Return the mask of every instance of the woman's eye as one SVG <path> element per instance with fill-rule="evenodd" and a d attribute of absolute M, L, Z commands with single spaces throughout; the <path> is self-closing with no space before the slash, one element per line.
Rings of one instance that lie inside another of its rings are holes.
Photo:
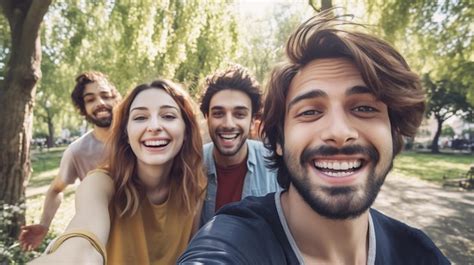
<path fill-rule="evenodd" d="M 136 116 L 132 119 L 136 121 L 144 120 L 147 118 L 144 116 Z"/>
<path fill-rule="evenodd" d="M 172 120 L 176 119 L 176 116 L 175 115 L 167 114 L 168 115 L 163 115 L 162 118 L 166 120 Z"/>

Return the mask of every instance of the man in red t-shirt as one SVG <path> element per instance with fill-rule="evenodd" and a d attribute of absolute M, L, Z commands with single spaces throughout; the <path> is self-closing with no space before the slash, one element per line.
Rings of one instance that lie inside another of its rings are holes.
<path fill-rule="evenodd" d="M 207 121 L 209 134 L 212 141 L 204 146 L 204 158 L 207 169 L 208 183 L 207 195 L 204 204 L 202 216 L 202 225 L 206 222 L 224 205 L 228 203 L 238 201 L 247 196 L 262 196 L 278 189 L 275 172 L 265 166 L 265 157 L 271 155 L 261 142 L 248 139 L 256 117 L 261 107 L 261 94 L 259 85 L 242 66 L 234 65 L 223 71 L 219 71 L 212 75 L 207 77 L 202 95 L 200 108 Z"/>

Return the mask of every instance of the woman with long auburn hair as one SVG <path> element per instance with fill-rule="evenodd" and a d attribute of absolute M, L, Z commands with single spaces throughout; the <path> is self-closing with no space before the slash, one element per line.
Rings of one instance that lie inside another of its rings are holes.
<path fill-rule="evenodd" d="M 77 190 L 76 199 L 76 213 L 65 233 L 57 238 L 48 251 L 52 254 L 36 259 L 35 263 L 67 262 L 71 263 L 122 264 L 173 264 L 186 247 L 193 234 L 197 231 L 206 182 L 202 166 L 202 142 L 192 100 L 186 92 L 176 84 L 166 80 L 157 80 L 151 83 L 139 85 L 132 90 L 115 110 L 111 137 L 107 144 L 108 155 L 103 166 L 89 173 Z"/>

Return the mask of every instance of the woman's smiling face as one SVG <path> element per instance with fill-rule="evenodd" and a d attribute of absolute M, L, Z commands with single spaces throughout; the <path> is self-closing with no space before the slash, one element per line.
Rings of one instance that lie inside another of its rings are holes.
<path fill-rule="evenodd" d="M 153 167 L 160 166 L 171 167 L 174 157 L 178 154 L 183 144 L 185 132 L 185 125 L 180 108 L 171 96 L 162 89 L 155 88 L 151 88 L 140 92 L 132 102 L 129 112 L 129 119 L 127 125 L 128 140 L 133 151 L 137 159 L 137 164 L 139 171 L 146 170 L 146 167 Z"/>

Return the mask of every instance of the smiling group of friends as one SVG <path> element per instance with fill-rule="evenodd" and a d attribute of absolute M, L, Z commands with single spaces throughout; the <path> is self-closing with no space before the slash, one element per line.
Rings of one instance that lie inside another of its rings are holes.
<path fill-rule="evenodd" d="M 207 122 L 211 142 L 203 145 L 197 110 L 191 98 L 181 86 L 169 80 L 161 79 L 135 87 L 120 102 L 120 95 L 101 72 L 87 72 L 78 77 L 72 98 L 82 115 L 95 125 L 95 129 L 70 145 L 63 155 L 59 175 L 53 182 L 47 196 L 41 224 L 24 227 L 19 240 L 25 249 L 36 248 L 42 240 L 60 203 L 60 192 L 78 177 L 83 179 L 76 192 L 76 213 L 64 233 L 51 243 L 45 255 L 35 260 L 31 264 L 228 264 L 450 264 L 448 260 L 424 233 L 371 208 L 396 156 L 402 149 L 404 136 L 413 136 L 422 120 L 425 108 L 425 95 L 418 76 L 412 72 L 403 57 L 385 41 L 355 29 L 360 26 L 327 12 L 313 17 L 300 25 L 290 36 L 286 44 L 286 59 L 272 70 L 267 84 L 264 100 L 259 85 L 243 67 L 236 65 L 210 75 L 205 80 L 199 108 Z M 261 141 L 249 140 L 249 133 L 261 111 Z"/>

